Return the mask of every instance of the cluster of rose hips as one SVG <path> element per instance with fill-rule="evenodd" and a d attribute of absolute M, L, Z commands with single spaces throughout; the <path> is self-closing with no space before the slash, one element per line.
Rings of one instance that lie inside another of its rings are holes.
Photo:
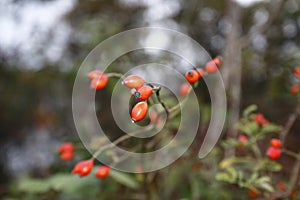
<path fill-rule="evenodd" d="M 258 113 L 254 115 L 254 120 L 258 125 L 263 126 L 268 125 L 270 123 L 269 120 L 266 119 L 263 114 L 259 113 Z M 244 145 L 245 144 L 248 142 L 248 137 L 244 134 L 242 134 L 238 136 L 238 141 Z"/>
<path fill-rule="evenodd" d="M 203 77 L 207 74 L 209 73 L 213 73 L 217 72 L 219 67 L 221 67 L 222 63 L 221 57 L 219 56 L 217 56 L 217 57 L 210 61 L 206 63 L 205 68 L 205 70 L 201 69 L 203 68 L 198 68 L 192 69 L 187 72 L 186 71 L 185 77 L 188 82 L 192 84 L 197 82 L 197 81 Z"/>
<path fill-rule="evenodd" d="M 72 159 L 74 156 L 74 146 L 73 144 L 68 142 L 69 143 L 65 143 L 60 146 L 58 151 L 59 151 L 60 156 L 63 161 L 67 161 Z"/>
<path fill-rule="evenodd" d="M 96 90 L 100 90 L 104 88 L 107 85 L 109 78 L 107 75 L 102 72 L 98 70 L 93 70 L 95 71 L 91 71 L 88 75 L 89 79 L 91 80 L 90 85 L 90 87 Z"/>
<path fill-rule="evenodd" d="M 153 86 L 152 86 L 145 84 L 145 83 L 144 79 L 136 75 L 131 75 L 127 77 L 122 81 L 123 85 L 131 89 L 131 91 L 138 102 L 134 105 L 131 111 L 131 118 L 133 122 L 137 122 L 143 119 L 144 119 L 148 112 L 148 106 L 147 99 L 152 95 L 153 91 Z"/>
<path fill-rule="evenodd" d="M 258 124 L 262 126 L 267 125 L 270 123 L 264 116 L 263 114 L 259 113 L 254 115 L 254 119 L 256 122 Z"/>
<path fill-rule="evenodd" d="M 76 164 L 72 171 L 72 174 L 79 174 L 80 177 L 85 176 L 86 176 L 91 173 L 92 170 L 94 166 L 94 161 L 93 159 L 89 159 L 89 160 L 80 161 L 80 162 Z M 63 143 L 58 149 L 61 159 L 65 161 L 71 160 L 74 156 L 74 149 L 75 149 L 73 144 L 69 142 L 65 143 Z M 101 166 L 96 170 L 95 175 L 96 177 L 101 179 L 105 178 L 109 175 L 110 169 L 110 167 L 106 166 Z"/>
<path fill-rule="evenodd" d="M 270 140 L 270 147 L 267 149 L 266 154 L 269 158 L 271 160 L 278 160 L 276 159 L 280 158 L 282 152 L 281 151 L 282 144 L 280 140 L 274 138 Z"/>
<path fill-rule="evenodd" d="M 269 158 L 271 160 L 278 160 L 276 159 L 280 158 L 281 154 L 282 153 L 280 149 L 281 149 L 282 145 L 281 141 L 278 139 L 273 138 L 270 142 L 270 147 L 267 149 L 266 154 Z M 266 125 L 270 123 L 262 114 L 256 114 L 254 117 L 255 121 L 260 125 L 262 126 Z"/>
<path fill-rule="evenodd" d="M 131 92 L 137 101 L 131 110 L 131 118 L 133 122 L 137 122 L 145 118 L 148 112 L 148 105 L 147 101 L 151 96 L 155 90 L 159 90 L 161 88 L 156 87 L 151 84 L 145 83 L 144 79 L 139 76 L 135 75 L 130 75 L 123 79 L 122 84 L 127 87 L 131 89 Z M 217 57 L 205 64 L 205 71 L 201 68 L 189 70 L 185 75 L 186 80 L 191 84 L 195 83 L 204 76 L 209 73 L 214 73 L 218 71 L 218 67 L 222 65 L 221 57 Z M 88 77 L 90 80 L 90 87 L 95 90 L 100 90 L 104 88 L 107 84 L 109 80 L 110 74 L 106 74 L 98 70 L 94 70 L 88 73 Z M 90 159 L 78 162 L 72 171 L 73 174 L 79 174 L 79 176 L 86 176 L 91 173 L 94 166 L 94 159 Z M 59 153 L 62 160 L 66 161 L 71 160 L 74 156 L 74 145 L 71 143 L 63 143 L 59 148 Z M 108 166 L 100 166 L 96 171 L 95 176 L 99 178 L 104 178 L 109 175 L 110 169 Z M 191 87 L 188 83 L 183 83 L 180 88 L 180 95 L 185 96 L 187 95 Z M 155 111 L 150 114 L 151 121 L 155 121 L 158 115 Z M 156 122 L 159 123 L 159 120 Z"/>
<path fill-rule="evenodd" d="M 134 105 L 131 111 L 131 118 L 133 122 L 137 122 L 144 119 L 148 112 L 148 107 L 147 100 L 152 94 L 154 90 L 155 86 L 145 83 L 144 79 L 139 76 L 135 75 L 131 75 L 127 77 L 122 81 L 123 85 L 131 89 L 131 92 L 134 96 L 138 102 Z M 186 72 L 185 77 L 188 82 L 192 84 L 196 83 L 202 77 L 209 73 L 214 73 L 218 71 L 218 67 L 222 65 L 221 57 L 219 56 L 206 63 L 204 71 L 202 68 L 192 69 Z M 92 70 L 88 75 L 89 79 L 91 80 L 90 87 L 96 90 L 100 90 L 104 88 L 107 84 L 110 76 L 98 70 Z M 191 87 L 188 83 L 183 83 L 180 88 L 180 95 L 185 96 L 187 95 Z"/>
<path fill-rule="evenodd" d="M 300 89 L 299 83 L 297 84 L 293 84 L 295 85 L 291 86 L 290 91 L 291 94 L 295 95 L 299 93 Z M 293 73 L 298 80 L 300 80 L 300 67 L 294 67 L 293 72 Z"/>

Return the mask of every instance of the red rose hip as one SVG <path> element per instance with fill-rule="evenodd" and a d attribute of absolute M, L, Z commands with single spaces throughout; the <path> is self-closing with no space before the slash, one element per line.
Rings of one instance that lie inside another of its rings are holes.
<path fill-rule="evenodd" d="M 96 177 L 102 179 L 106 178 L 109 174 L 110 170 L 110 167 L 106 166 L 102 166 L 98 168 L 95 174 Z"/>
<path fill-rule="evenodd" d="M 218 56 L 213 59 L 213 60 L 217 66 L 218 68 L 222 66 L 222 57 L 220 56 Z"/>
<path fill-rule="evenodd" d="M 293 72 L 294 75 L 299 79 L 300 79 L 300 68 L 298 67 L 294 67 Z"/>
<path fill-rule="evenodd" d="M 88 78 L 92 80 L 96 78 L 99 78 L 102 74 L 103 76 L 103 72 L 102 72 L 98 70 L 94 70 L 90 72 L 89 71 Z"/>
<path fill-rule="evenodd" d="M 198 81 L 199 77 L 199 75 L 197 71 L 195 70 L 191 70 L 189 71 L 185 74 L 185 76 L 186 80 L 190 83 L 194 83 Z"/>
<path fill-rule="evenodd" d="M 292 95 L 296 95 L 300 90 L 300 86 L 298 85 L 294 85 L 290 88 L 290 92 Z"/>
<path fill-rule="evenodd" d="M 137 122 L 145 118 L 146 115 L 148 111 L 148 104 L 144 101 L 137 103 L 132 109 L 131 113 L 131 117 L 134 122 Z"/>
<path fill-rule="evenodd" d="M 260 114 L 256 114 L 254 117 L 254 121 L 255 120 L 257 124 L 261 125 L 265 125 L 269 124 L 269 121 L 263 116 L 265 115 L 258 113 Z"/>
<path fill-rule="evenodd" d="M 248 142 L 248 137 L 245 135 L 239 135 L 238 140 L 240 141 L 238 142 L 244 143 Z"/>
<path fill-rule="evenodd" d="M 207 73 L 214 73 L 218 71 L 218 67 L 216 63 L 212 60 L 210 61 L 205 65 L 205 69 Z"/>
<path fill-rule="evenodd" d="M 92 88 L 96 90 L 100 90 L 104 88 L 107 85 L 108 81 L 108 77 L 104 74 L 99 77 L 97 77 L 93 79 L 92 80 L 90 85 L 91 87 Z"/>
<path fill-rule="evenodd" d="M 197 68 L 198 76 L 199 76 L 198 79 L 200 79 L 200 78 L 204 77 L 205 73 L 205 71 L 201 68 Z"/>
<path fill-rule="evenodd" d="M 188 83 L 183 83 L 180 87 L 180 91 L 179 92 L 181 96 L 186 96 L 188 93 L 191 87 Z"/>
<path fill-rule="evenodd" d="M 72 174 L 79 174 L 79 176 L 87 176 L 92 170 L 94 165 L 94 161 L 91 159 L 89 160 L 85 160 L 80 162 L 76 164 L 72 171 Z"/>
<path fill-rule="evenodd" d="M 74 156 L 74 152 L 72 151 L 65 151 L 67 152 L 63 152 L 60 156 L 61 160 L 66 161 L 67 161 L 71 160 Z"/>
<path fill-rule="evenodd" d="M 270 160 L 278 160 L 276 159 L 280 158 L 281 154 L 281 150 L 273 147 L 270 147 L 268 148 L 266 153 Z"/>
<path fill-rule="evenodd" d="M 146 85 L 141 87 L 134 93 L 134 97 L 135 96 L 137 100 L 146 100 L 152 95 L 153 89 L 152 87 Z"/>
<path fill-rule="evenodd" d="M 282 147 L 282 144 L 280 140 L 278 139 L 274 139 L 276 138 L 272 139 L 271 138 L 270 145 L 273 147 L 279 149 Z"/>
<path fill-rule="evenodd" d="M 73 152 L 74 150 L 74 145 L 72 143 L 68 142 L 61 144 L 59 148 L 59 153 L 61 154 L 65 152 Z"/>
<path fill-rule="evenodd" d="M 143 86 L 144 84 L 144 80 L 140 77 L 136 75 L 131 75 L 127 77 L 122 81 L 122 84 L 129 88 L 133 88 L 137 89 Z"/>

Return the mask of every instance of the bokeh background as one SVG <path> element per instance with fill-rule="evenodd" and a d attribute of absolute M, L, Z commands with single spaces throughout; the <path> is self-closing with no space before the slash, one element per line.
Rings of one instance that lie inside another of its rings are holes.
<path fill-rule="evenodd" d="M 147 26 L 164 27 L 182 32 L 190 36 L 202 45 L 212 56 L 223 55 L 224 65 L 221 70 L 228 93 L 228 122 L 223 134 L 234 135 L 234 125 L 238 119 L 240 111 L 249 104 L 257 104 L 260 110 L 271 120 L 284 125 L 289 114 L 294 110 L 297 99 L 289 93 L 290 86 L 297 81 L 291 73 L 292 68 L 300 64 L 300 2 L 296 0 L 238 0 L 234 1 L 206 0 L 87 0 L 1 0 L 0 5 L 0 132 L 0 196 L 8 195 L 14 182 L 25 174 L 40 178 L 49 176 L 51 172 L 63 168 L 56 153 L 58 145 L 64 141 L 78 139 L 72 116 L 72 89 L 77 70 L 85 57 L 95 46 L 105 39 L 124 30 Z M 298 149 L 300 138 L 300 126 L 297 122 L 287 140 L 291 149 Z"/>

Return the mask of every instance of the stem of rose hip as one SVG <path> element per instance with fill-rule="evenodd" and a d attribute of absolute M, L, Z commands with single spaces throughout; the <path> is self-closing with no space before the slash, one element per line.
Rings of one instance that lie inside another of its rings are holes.
<path fill-rule="evenodd" d="M 167 107 L 163 101 L 161 100 L 160 95 L 160 89 L 156 90 L 156 94 L 155 92 L 158 101 L 163 107 L 165 110 L 167 115 L 167 119 L 170 113 L 169 109 Z"/>
<path fill-rule="evenodd" d="M 110 77 L 108 78 L 113 77 L 123 79 L 123 74 L 119 73 L 107 73 L 107 75 L 106 73 L 107 77 Z"/>

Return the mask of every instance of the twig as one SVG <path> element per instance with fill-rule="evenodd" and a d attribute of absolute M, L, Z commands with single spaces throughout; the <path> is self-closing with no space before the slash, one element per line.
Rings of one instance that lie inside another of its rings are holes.
<path fill-rule="evenodd" d="M 294 152 L 284 149 L 282 149 L 282 152 L 298 160 L 300 160 L 300 155 Z"/>
<path fill-rule="evenodd" d="M 295 110 L 289 117 L 285 125 L 283 130 L 281 131 L 279 135 L 280 135 L 282 143 L 284 144 L 285 142 L 285 140 L 287 136 L 295 122 L 297 118 L 300 113 L 300 102 L 299 100 Z"/>
<path fill-rule="evenodd" d="M 123 74 L 119 73 L 108 73 L 106 74 L 108 77 L 112 77 L 121 78 L 119 79 L 123 78 Z"/>
<path fill-rule="evenodd" d="M 300 159 L 297 159 L 293 167 L 292 174 L 291 172 L 291 177 L 289 185 L 289 188 L 287 192 L 286 197 L 290 196 L 290 195 L 292 192 L 297 183 L 299 171 L 300 169 Z M 300 155 L 300 150 L 298 153 L 298 158 Z"/>
<path fill-rule="evenodd" d="M 155 92 L 158 101 L 163 107 L 165 110 L 167 115 L 167 119 L 168 118 L 170 111 L 169 110 L 163 101 L 161 100 L 160 95 L 160 89 L 156 90 L 156 94 Z"/>
<path fill-rule="evenodd" d="M 105 145 L 97 150 L 93 155 L 93 159 L 97 157 L 99 155 L 104 151 L 108 149 L 112 148 L 118 144 L 132 137 L 132 136 L 140 134 L 146 131 L 151 130 L 154 126 L 152 125 L 150 125 L 145 128 L 139 130 L 131 134 L 127 134 L 120 137 L 113 142 L 106 145 Z"/>

